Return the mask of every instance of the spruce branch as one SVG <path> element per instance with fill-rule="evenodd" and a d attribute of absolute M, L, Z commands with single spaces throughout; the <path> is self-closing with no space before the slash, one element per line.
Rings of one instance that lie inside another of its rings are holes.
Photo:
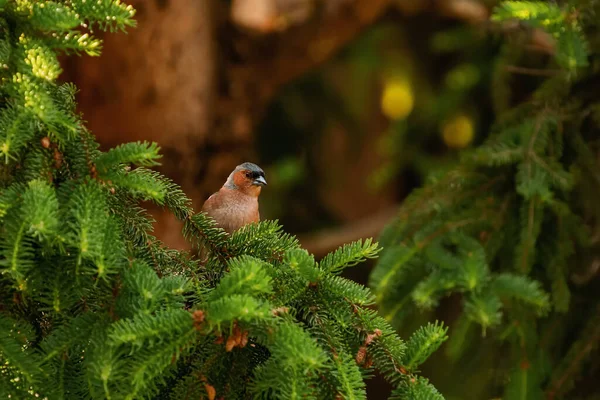
<path fill-rule="evenodd" d="M 515 262 L 521 273 L 526 274 L 531 270 L 535 256 L 536 242 L 541 229 L 543 204 L 541 200 L 536 197 L 522 204 L 520 211 L 521 221 L 522 226 L 520 233 L 519 242 L 516 249 L 516 255 Z"/>
<path fill-rule="evenodd" d="M 194 345 L 196 334 L 196 330 L 190 329 L 177 336 L 166 345 L 155 348 L 150 347 L 136 353 L 131 362 L 131 367 L 125 377 L 116 385 L 115 396 L 122 397 L 126 399 L 133 399 L 139 396 L 144 395 L 148 396 L 154 394 L 158 391 L 158 384 L 162 382 L 167 376 L 173 373 L 172 366 L 182 355 L 187 353 Z"/>
<path fill-rule="evenodd" d="M 418 400 L 442 400 L 443 396 L 430 384 L 426 378 L 420 377 L 415 378 L 411 378 L 398 387 L 398 389 L 394 390 L 390 399 L 393 400 L 411 399 Z"/>
<path fill-rule="evenodd" d="M 281 260 L 287 250 L 299 248 L 298 238 L 283 231 L 282 227 L 277 220 L 272 221 L 264 221 L 254 224 L 249 224 L 234 232 L 229 241 L 228 246 L 228 250 L 231 255 L 236 255 L 244 253 L 248 254 L 263 260 L 272 262 Z"/>
<path fill-rule="evenodd" d="M 406 344 L 406 351 L 405 360 L 403 365 L 408 371 L 413 371 L 429 357 L 434 352 L 435 352 L 448 337 L 446 335 L 448 328 L 443 326 L 443 324 L 437 321 L 432 324 L 430 323 L 414 332 Z"/>
<path fill-rule="evenodd" d="M 158 161 L 161 157 L 159 153 L 157 144 L 153 142 L 133 142 L 120 145 L 111 149 L 107 152 L 99 156 L 96 160 L 96 166 L 98 171 L 107 171 L 109 168 L 118 166 L 120 164 L 132 164 L 146 167 L 158 165 Z"/>
<path fill-rule="evenodd" d="M 11 161 L 16 161 L 20 150 L 35 136 L 35 130 L 31 121 L 28 117 L 27 112 L 22 108 L 11 104 L 0 111 L 0 156 L 3 156 L 6 165 Z"/>
<path fill-rule="evenodd" d="M 150 200 L 160 205 L 164 204 L 167 188 L 162 181 L 158 180 L 153 176 L 137 169 L 130 171 L 123 169 L 113 169 L 113 170 L 102 172 L 98 172 L 97 177 L 109 184 L 119 188 L 124 189 L 128 192 L 135 198 L 146 201 Z"/>
<path fill-rule="evenodd" d="M 245 256 L 230 260 L 228 264 L 230 272 L 222 278 L 216 288 L 209 293 L 207 301 L 214 301 L 224 297 L 236 294 L 245 294 L 255 296 L 265 295 L 272 292 L 272 282 L 269 275 L 263 266 L 261 261 L 250 256 Z"/>
<path fill-rule="evenodd" d="M 509 65 L 505 67 L 506 71 L 517 74 L 521 74 L 525 75 L 536 76 L 552 77 L 563 72 L 560 70 L 550 70 L 530 68 L 519 66 Z"/>
<path fill-rule="evenodd" d="M 574 70 L 579 67 L 583 67 L 588 65 L 587 55 L 588 53 L 588 45 L 577 20 L 568 16 L 569 9 L 561 9 L 558 5 L 545 2 L 523 1 L 504 1 L 493 10 L 492 21 L 504 21 L 514 19 L 526 21 L 534 26 L 545 30 L 553 36 L 557 40 L 556 53 L 555 57 L 558 63 L 563 67 L 570 70 Z"/>
<path fill-rule="evenodd" d="M 43 3 L 25 1 L 21 1 L 16 10 L 23 12 L 23 15 L 26 16 L 34 27 L 43 31 L 48 30 L 51 26 L 53 30 L 66 31 L 76 28 L 80 24 L 80 20 L 75 10 L 65 5 L 51 1 Z"/>
<path fill-rule="evenodd" d="M 340 248 L 324 257 L 319 264 L 322 269 L 330 273 L 341 273 L 344 268 L 353 266 L 370 258 L 375 258 L 380 250 L 377 243 L 372 243 L 372 239 L 366 239 L 365 241 L 359 240 L 350 244 L 345 244 Z"/>
<path fill-rule="evenodd" d="M 550 307 L 550 302 L 549 297 L 540 286 L 539 282 L 521 276 L 504 273 L 495 277 L 492 283 L 492 291 L 501 298 L 506 298 L 518 300 L 535 308 L 535 313 L 541 316 L 546 315 Z"/>
<path fill-rule="evenodd" d="M 511 399 L 518 399 L 543 398 L 543 392 L 541 388 L 541 384 L 544 377 L 544 367 L 537 359 L 532 363 L 527 358 L 523 358 L 516 367 L 513 368 L 509 377 L 509 381 L 505 389 L 504 396 Z"/>
<path fill-rule="evenodd" d="M 118 0 L 103 0 L 92 2 L 84 0 L 69 0 L 69 4 L 78 15 L 91 27 L 95 24 L 99 25 L 101 29 L 113 31 L 118 30 L 125 30 L 126 27 L 134 27 L 136 24 L 133 18 L 135 11 L 131 5 L 127 5 Z"/>
<path fill-rule="evenodd" d="M 26 384 L 35 386 L 43 380 L 45 374 L 40 357 L 35 353 L 31 347 L 31 342 L 34 338 L 31 327 L 20 321 L 16 321 L 0 313 L 0 328 L 4 334 L 0 336 L 0 359 L 2 362 L 2 367 L 0 367 L 0 374 L 11 376 L 16 382 L 21 378 L 25 379 Z"/>
<path fill-rule="evenodd" d="M 583 363 L 589 358 L 591 354 L 598 346 L 600 342 L 600 308 L 596 306 L 594 311 L 582 331 L 581 335 L 578 339 L 569 349 L 563 361 L 558 367 L 552 377 L 547 390 L 547 395 L 550 399 L 554 399 L 567 391 L 573 384 L 574 378 L 577 373 L 583 367 Z"/>
<path fill-rule="evenodd" d="M 224 264 L 229 257 L 227 243 L 227 233 L 221 228 L 217 227 L 216 222 L 205 213 L 199 213 L 194 215 L 188 215 L 185 220 L 183 231 L 184 237 L 189 241 L 193 243 L 199 248 L 206 247 Z"/>
<path fill-rule="evenodd" d="M 156 346 L 173 339 L 182 335 L 186 335 L 186 332 L 193 328 L 192 323 L 192 317 L 188 311 L 175 309 L 169 310 L 159 311 L 151 315 L 140 313 L 132 318 L 120 320 L 113 324 L 108 335 L 110 346 L 126 346 L 131 347 L 132 351 L 136 351 L 146 347 Z"/>
<path fill-rule="evenodd" d="M 481 325 L 483 334 L 485 335 L 488 327 L 492 327 L 496 326 L 501 322 L 502 312 L 502 305 L 498 296 L 492 293 L 474 293 L 467 298 L 464 305 L 464 311 L 467 317 Z"/>
<path fill-rule="evenodd" d="M 342 399 L 355 400 L 366 398 L 365 384 L 362 378 L 360 370 L 356 364 L 352 362 L 352 358 L 346 354 L 342 353 L 333 359 L 333 367 L 331 373 L 334 379 L 336 379 L 340 388 L 338 394 Z"/>
<path fill-rule="evenodd" d="M 83 52 L 90 56 L 99 56 L 102 49 L 102 41 L 87 33 L 82 34 L 76 30 L 72 30 L 61 34 L 53 34 L 47 39 L 49 45 L 53 48 L 58 49 L 68 54 L 74 53 L 78 54 Z"/>
<path fill-rule="evenodd" d="M 372 310 L 364 309 L 357 309 L 355 314 L 364 331 L 369 332 L 373 332 L 378 329 L 381 333 L 377 339 L 368 347 L 368 351 L 372 358 L 374 367 L 391 383 L 395 385 L 402 381 L 405 371 L 401 370 L 406 349 L 406 343 L 400 339 L 396 333 L 387 322 Z"/>
<path fill-rule="evenodd" d="M 354 305 L 367 306 L 375 303 L 375 298 L 370 289 L 342 277 L 326 275 L 319 282 L 321 290 L 323 290 L 334 295 L 337 295 Z"/>
<path fill-rule="evenodd" d="M 28 289 L 26 277 L 33 266 L 34 248 L 33 240 L 27 236 L 28 220 L 21 208 L 5 220 L 3 236 L 0 242 L 0 253 L 3 257 L 0 261 L 0 267 L 3 267 L 2 274 L 7 274 L 12 281 L 16 283 L 16 288 L 21 291 L 25 291 Z"/>
<path fill-rule="evenodd" d="M 78 251 L 79 257 L 77 263 L 76 275 L 79 273 L 79 268 L 82 264 L 83 259 L 93 259 L 102 255 L 102 249 L 103 233 L 107 223 L 108 218 L 105 201 L 101 188 L 95 181 L 90 181 L 77 187 L 71 197 L 70 202 L 71 217 L 67 222 L 71 231 L 68 239 Z"/>
<path fill-rule="evenodd" d="M 58 221 L 59 211 L 59 204 L 55 192 L 51 186 L 46 182 L 38 180 L 29 181 L 27 190 L 23 194 L 23 202 L 21 212 L 28 217 L 28 233 L 39 240 L 43 238 L 50 238 L 58 234 L 59 220 Z"/>

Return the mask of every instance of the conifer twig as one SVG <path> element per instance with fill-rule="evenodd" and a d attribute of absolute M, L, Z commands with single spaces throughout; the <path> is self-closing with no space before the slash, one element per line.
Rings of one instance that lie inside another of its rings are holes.
<path fill-rule="evenodd" d="M 509 72 L 519 74 L 534 76 L 551 77 L 556 75 L 562 72 L 561 70 L 548 70 L 532 68 L 509 65 L 504 68 Z"/>
<path fill-rule="evenodd" d="M 565 371 L 551 386 L 551 388 L 548 392 L 548 399 L 550 400 L 554 399 L 559 392 L 564 383 L 566 382 L 574 371 L 578 364 L 593 348 L 596 342 L 600 341 L 600 325 L 596 327 L 594 335 L 592 335 L 581 349 L 576 355 Z"/>

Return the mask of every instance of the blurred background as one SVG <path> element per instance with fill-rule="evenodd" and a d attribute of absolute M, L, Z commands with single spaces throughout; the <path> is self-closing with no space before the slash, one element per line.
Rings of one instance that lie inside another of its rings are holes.
<path fill-rule="evenodd" d="M 138 27 L 123 35 L 106 35 L 102 57 L 65 58 L 63 79 L 74 81 L 79 88 L 79 108 L 92 131 L 105 149 L 128 141 L 149 140 L 161 144 L 163 157 L 161 171 L 181 185 L 199 211 L 205 199 L 220 188 L 230 171 L 242 161 L 252 161 L 264 168 L 269 185 L 260 197 L 262 219 L 279 219 L 286 230 L 297 235 L 305 247 L 319 257 L 344 243 L 364 237 L 377 236 L 410 191 L 421 185 L 425 177 L 458 161 L 461 150 L 483 142 L 495 115 L 517 100 L 538 78 L 507 64 L 508 40 L 523 40 L 532 60 L 547 57 L 550 51 L 541 32 L 499 31 L 487 22 L 495 1 L 455 0 L 129 0 L 137 11 Z M 187 248 L 174 217 L 155 208 L 156 235 L 171 247 Z M 451 371 L 425 371 L 442 393 L 456 382 L 446 377 Z M 369 388 L 369 398 L 376 398 L 390 390 L 376 378 Z M 349 270 L 350 277 L 366 284 L 369 266 Z"/>

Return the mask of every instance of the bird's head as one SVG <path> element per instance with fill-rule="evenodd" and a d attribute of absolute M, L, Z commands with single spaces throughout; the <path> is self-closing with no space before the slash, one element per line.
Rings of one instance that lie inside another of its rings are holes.
<path fill-rule="evenodd" d="M 225 185 L 226 188 L 237 190 L 256 197 L 260 194 L 262 186 L 267 185 L 264 172 L 260 167 L 255 164 L 246 161 L 245 163 L 238 165 L 229 176 Z"/>

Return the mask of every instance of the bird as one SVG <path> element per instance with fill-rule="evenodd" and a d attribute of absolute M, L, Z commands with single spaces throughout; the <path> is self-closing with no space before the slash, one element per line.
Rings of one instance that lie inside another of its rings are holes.
<path fill-rule="evenodd" d="M 264 171 L 256 164 L 249 162 L 245 162 L 235 167 L 219 191 L 211 195 L 203 204 L 202 211 L 214 219 L 219 227 L 231 234 L 240 228 L 248 224 L 260 221 L 258 198 L 263 187 L 267 185 Z"/>

